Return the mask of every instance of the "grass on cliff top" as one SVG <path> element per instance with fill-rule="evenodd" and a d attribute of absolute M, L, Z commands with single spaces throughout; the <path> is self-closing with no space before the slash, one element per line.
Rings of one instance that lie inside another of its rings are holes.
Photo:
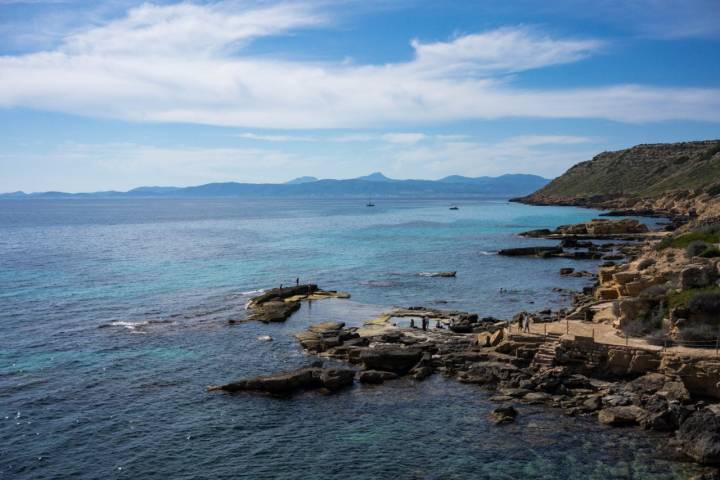
<path fill-rule="evenodd" d="M 702 288 L 696 288 L 673 292 L 668 293 L 666 297 L 668 308 L 674 308 L 680 306 L 687 306 L 690 301 L 697 295 L 703 293 L 720 293 L 720 286 L 714 285 Z"/>

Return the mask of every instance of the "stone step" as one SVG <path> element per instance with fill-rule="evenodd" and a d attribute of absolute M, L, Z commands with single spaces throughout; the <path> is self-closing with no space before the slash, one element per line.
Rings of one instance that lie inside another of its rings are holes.
<path fill-rule="evenodd" d="M 550 359 L 537 359 L 533 361 L 533 365 L 538 366 L 554 366 L 554 361 Z"/>

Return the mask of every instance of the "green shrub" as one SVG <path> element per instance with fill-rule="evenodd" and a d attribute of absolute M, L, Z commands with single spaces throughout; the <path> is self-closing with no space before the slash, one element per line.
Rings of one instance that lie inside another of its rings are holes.
<path fill-rule="evenodd" d="M 720 195 L 720 184 L 716 184 L 716 185 L 706 188 L 706 193 L 710 195 L 711 196 L 716 196 Z"/>
<path fill-rule="evenodd" d="M 705 225 L 695 230 L 703 234 L 710 235 L 720 236 L 720 223 L 716 223 L 712 224 Z"/>
<path fill-rule="evenodd" d="M 686 248 L 691 244 L 695 242 L 703 242 L 709 244 L 720 243 L 720 224 L 715 224 L 702 227 L 694 231 L 686 233 L 673 237 L 668 237 L 664 239 L 658 244 L 657 249 L 660 250 L 671 247 L 676 248 Z"/>
<path fill-rule="evenodd" d="M 688 245 L 685 250 L 688 256 L 691 257 L 699 256 L 711 248 L 711 245 L 703 241 L 694 241 Z"/>
<path fill-rule="evenodd" d="M 720 257 L 720 249 L 714 248 L 709 248 L 699 255 L 700 257 L 707 258 L 715 258 Z"/>
<path fill-rule="evenodd" d="M 681 306 L 687 306 L 689 303 L 695 296 L 706 293 L 711 293 L 720 294 L 720 287 L 715 285 L 707 287 L 690 289 L 679 291 L 673 291 L 668 293 L 666 297 L 668 308 L 673 308 Z"/>

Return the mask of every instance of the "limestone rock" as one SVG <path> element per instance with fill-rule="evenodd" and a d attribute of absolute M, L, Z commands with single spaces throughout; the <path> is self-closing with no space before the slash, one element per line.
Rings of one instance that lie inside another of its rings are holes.
<path fill-rule="evenodd" d="M 702 265 L 688 265 L 680 271 L 679 285 L 681 289 L 695 288 L 699 288 L 707 286 L 712 282 L 715 272 L 710 266 Z"/>
<path fill-rule="evenodd" d="M 411 370 L 420 360 L 422 356 L 422 351 L 417 349 L 406 348 L 391 346 L 377 346 L 379 347 L 367 349 L 361 353 L 360 360 L 368 370 L 377 370 L 388 371 L 399 374 L 405 374 Z"/>
<path fill-rule="evenodd" d="M 345 326 L 345 322 L 335 322 L 330 321 L 326 322 L 322 322 L 317 324 L 312 325 L 307 329 L 311 332 L 318 333 L 323 333 L 332 331 L 336 331 L 341 329 Z"/>
<path fill-rule="evenodd" d="M 615 426 L 619 426 L 634 425 L 638 424 L 640 418 L 644 412 L 642 408 L 632 405 L 627 406 L 622 406 L 610 407 L 600 410 L 598 417 L 599 422 L 605 424 Z"/>
<path fill-rule="evenodd" d="M 305 367 L 294 371 L 262 376 L 241 380 L 223 385 L 209 387 L 208 390 L 219 390 L 228 392 L 257 391 L 279 396 L 286 396 L 301 390 L 309 390 L 323 388 L 333 391 L 352 385 L 354 379 L 355 371 L 347 369 L 327 369 L 319 367 Z"/>

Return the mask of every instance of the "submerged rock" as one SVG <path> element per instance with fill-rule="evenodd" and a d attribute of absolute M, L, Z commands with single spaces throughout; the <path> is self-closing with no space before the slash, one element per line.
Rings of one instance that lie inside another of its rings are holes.
<path fill-rule="evenodd" d="M 497 408 L 492 411 L 489 416 L 492 421 L 496 424 L 509 423 L 514 422 L 518 414 L 517 410 L 513 406 L 505 405 Z"/>
<path fill-rule="evenodd" d="M 542 256 L 562 254 L 564 250 L 560 247 L 537 246 L 533 247 L 526 247 L 502 249 L 498 252 L 499 255 L 510 256 Z"/>
<path fill-rule="evenodd" d="M 388 380 L 399 378 L 397 374 L 391 372 L 376 370 L 367 370 L 359 372 L 358 377 L 358 382 L 365 384 L 381 384 Z"/>

